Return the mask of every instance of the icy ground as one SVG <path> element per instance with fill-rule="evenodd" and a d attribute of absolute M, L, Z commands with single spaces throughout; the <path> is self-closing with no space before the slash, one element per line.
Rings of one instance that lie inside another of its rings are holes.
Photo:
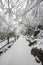
<path fill-rule="evenodd" d="M 0 65 L 41 65 L 41 62 L 40 64 L 36 62 L 34 57 L 31 55 L 31 49 L 33 48 L 28 46 L 29 42 L 27 42 L 25 38 L 22 36 L 19 37 L 19 38 L 8 51 L 0 57 Z"/>

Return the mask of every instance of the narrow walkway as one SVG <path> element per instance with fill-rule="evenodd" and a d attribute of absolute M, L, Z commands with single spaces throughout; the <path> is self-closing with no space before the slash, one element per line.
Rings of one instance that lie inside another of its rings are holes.
<path fill-rule="evenodd" d="M 14 44 L 5 54 L 2 54 L 4 55 L 0 57 L 0 65 L 41 65 L 37 63 L 36 62 L 34 58 L 31 54 L 31 52 L 30 54 L 31 48 L 28 47 L 28 43 L 25 39 L 25 37 L 24 39 L 22 35 Z"/>

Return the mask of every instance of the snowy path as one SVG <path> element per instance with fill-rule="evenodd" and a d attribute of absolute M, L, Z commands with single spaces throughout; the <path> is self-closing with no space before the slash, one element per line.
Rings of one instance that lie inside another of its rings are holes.
<path fill-rule="evenodd" d="M 34 58 L 31 54 L 30 52 L 31 48 L 29 46 L 28 48 L 28 43 L 25 39 L 25 37 L 24 39 L 22 35 L 14 44 L 7 52 L 0 57 L 0 65 L 41 65 L 37 63 L 36 62 Z"/>

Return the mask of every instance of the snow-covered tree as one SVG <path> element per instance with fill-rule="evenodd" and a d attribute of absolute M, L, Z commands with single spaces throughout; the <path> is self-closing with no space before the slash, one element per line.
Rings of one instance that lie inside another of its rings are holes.
<path fill-rule="evenodd" d="M 16 30 L 16 34 L 22 33 L 21 34 L 23 33 L 24 35 L 25 33 L 28 29 L 29 27 L 32 28 L 33 31 L 35 26 L 36 27 L 39 23 L 43 22 L 43 13 L 42 15 L 43 9 L 43 0 L 0 0 L 0 14 L 3 18 L 5 20 L 6 28 L 5 26 L 7 33 L 5 34 L 7 34 L 14 31 L 15 28 Z M 18 32 L 17 33 L 17 31 L 18 31 Z"/>

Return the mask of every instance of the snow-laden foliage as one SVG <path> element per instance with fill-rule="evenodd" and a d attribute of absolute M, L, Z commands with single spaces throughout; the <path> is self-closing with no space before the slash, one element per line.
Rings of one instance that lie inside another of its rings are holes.
<path fill-rule="evenodd" d="M 43 0 L 0 0 L 0 19 L 3 19 L 1 20 L 0 21 L 0 33 L 2 31 L 7 34 L 11 33 L 9 32 L 14 32 L 18 35 L 19 34 L 24 34 L 22 35 L 27 34 L 28 31 L 32 30 L 32 34 L 33 33 L 37 26 L 37 24 L 38 26 L 40 22 L 43 26 Z M 2 22 L 1 23 L 1 21 L 2 21 Z M 29 31 L 29 33 L 30 33 L 30 32 Z"/>

